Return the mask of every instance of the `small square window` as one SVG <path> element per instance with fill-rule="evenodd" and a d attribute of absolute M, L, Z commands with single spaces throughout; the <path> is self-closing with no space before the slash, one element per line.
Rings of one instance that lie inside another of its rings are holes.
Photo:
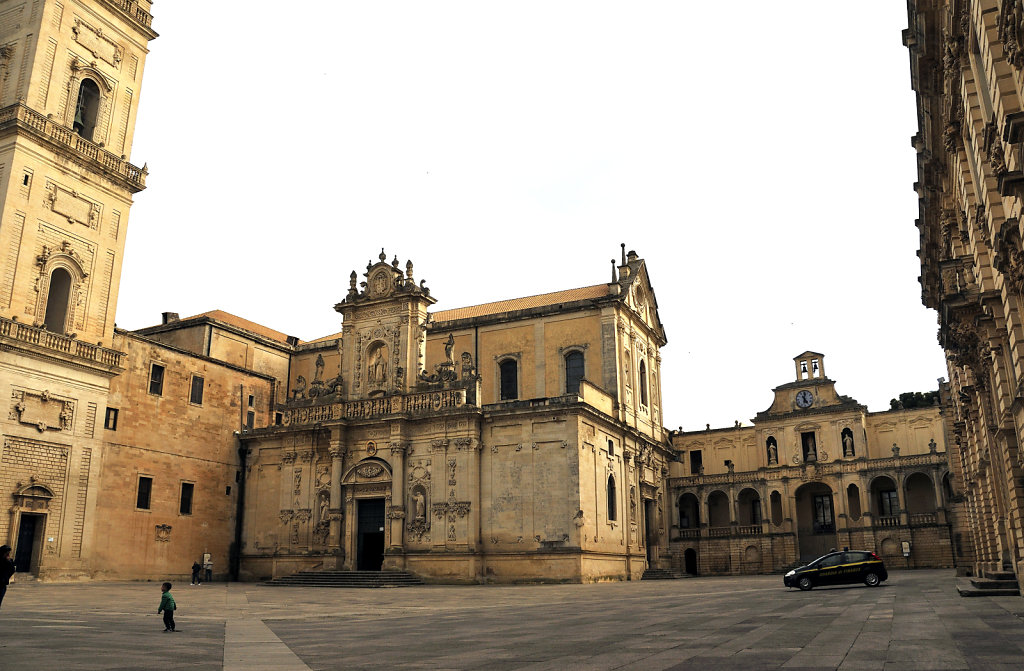
<path fill-rule="evenodd" d="M 192 377 L 190 397 L 190 403 L 197 405 L 202 405 L 203 401 L 204 385 L 205 382 L 203 377 L 195 375 Z"/>
<path fill-rule="evenodd" d="M 162 395 L 163 389 L 165 366 L 155 363 L 151 365 L 151 370 L 149 384 L 149 394 Z"/>
<path fill-rule="evenodd" d="M 118 408 L 107 407 L 105 416 L 104 425 L 105 429 L 112 430 L 117 430 L 117 425 L 119 410 Z"/>
<path fill-rule="evenodd" d="M 193 483 L 182 482 L 181 485 L 181 489 L 179 511 L 180 515 L 192 515 L 194 487 Z"/>
<path fill-rule="evenodd" d="M 138 483 L 136 509 L 149 510 L 151 503 L 152 486 L 153 478 L 146 476 L 139 476 Z"/>

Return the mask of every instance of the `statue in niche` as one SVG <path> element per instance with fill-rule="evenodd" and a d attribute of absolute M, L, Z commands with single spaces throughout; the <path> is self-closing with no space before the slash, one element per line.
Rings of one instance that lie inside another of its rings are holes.
<path fill-rule="evenodd" d="M 778 462 L 778 458 L 777 445 L 773 439 L 769 439 L 768 446 L 768 460 L 770 465 L 776 465 Z"/>
<path fill-rule="evenodd" d="M 318 520 L 322 523 L 328 521 L 329 497 L 325 492 L 320 495 L 319 508 L 319 515 Z"/>
<path fill-rule="evenodd" d="M 804 445 L 805 461 L 810 462 L 817 460 L 817 456 L 815 442 L 813 434 L 811 434 L 804 437 Z"/>
<path fill-rule="evenodd" d="M 842 440 L 843 443 L 844 457 L 854 457 L 855 453 L 854 444 L 852 436 L 850 433 L 845 433 Z"/>
<path fill-rule="evenodd" d="M 373 349 L 369 356 L 368 365 L 368 379 L 371 384 L 378 386 L 382 386 L 386 383 L 388 366 L 387 357 L 387 347 L 381 344 Z"/>
<path fill-rule="evenodd" d="M 417 488 L 413 493 L 413 497 L 414 519 L 425 519 L 425 495 L 421 489 Z"/>

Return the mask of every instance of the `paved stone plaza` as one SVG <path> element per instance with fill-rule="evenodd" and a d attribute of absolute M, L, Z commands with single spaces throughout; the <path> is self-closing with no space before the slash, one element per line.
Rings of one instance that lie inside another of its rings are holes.
<path fill-rule="evenodd" d="M 545 586 L 438 586 L 369 590 L 274 587 L 243 583 L 176 586 L 178 634 L 165 634 L 156 611 L 160 593 L 157 583 L 54 585 L 13 585 L 0 612 L 0 669 L 54 668 L 59 669 L 203 669 L 258 670 L 409 668 L 436 669 L 813 669 L 1021 669 L 1024 665 L 1024 598 L 960 598 L 951 571 L 894 572 L 881 587 L 844 586 L 803 592 L 783 589 L 780 576 L 705 578 L 671 581 Z"/>

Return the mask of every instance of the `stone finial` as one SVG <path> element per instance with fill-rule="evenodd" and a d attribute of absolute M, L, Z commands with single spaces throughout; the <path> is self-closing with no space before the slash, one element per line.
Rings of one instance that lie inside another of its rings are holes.
<path fill-rule="evenodd" d="M 614 258 L 611 261 L 612 270 L 611 275 L 611 283 L 616 283 L 618 280 L 616 270 L 616 264 Z"/>
<path fill-rule="evenodd" d="M 381 262 L 387 261 L 386 260 L 386 254 L 384 250 L 384 248 L 382 248 L 381 252 L 378 257 Z"/>
<path fill-rule="evenodd" d="M 406 275 L 408 279 L 411 283 L 413 280 L 413 264 L 411 260 L 407 260 L 406 267 Z"/>
<path fill-rule="evenodd" d="M 894 457 L 899 457 L 900 455 L 900 450 L 899 446 L 895 443 L 893 443 L 892 448 L 892 453 Z"/>
<path fill-rule="evenodd" d="M 626 256 L 625 247 L 626 247 L 625 243 L 620 243 L 621 253 L 621 261 L 620 265 L 625 266 L 626 264 Z"/>
<path fill-rule="evenodd" d="M 350 275 L 350 291 L 356 291 L 357 287 L 357 273 L 353 270 Z"/>
<path fill-rule="evenodd" d="M 929 449 L 932 454 L 936 453 L 937 451 L 937 445 L 933 437 L 928 444 Z"/>
<path fill-rule="evenodd" d="M 397 257 L 397 255 L 395 255 L 392 261 L 392 267 L 397 268 L 399 267 L 399 261 Z"/>

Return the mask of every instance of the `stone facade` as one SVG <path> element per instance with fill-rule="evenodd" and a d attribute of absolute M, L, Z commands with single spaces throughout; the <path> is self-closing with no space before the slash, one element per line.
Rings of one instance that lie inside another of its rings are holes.
<path fill-rule="evenodd" d="M 918 184 L 922 300 L 939 314 L 939 341 L 947 355 L 952 409 L 951 463 L 963 478 L 969 527 L 977 556 L 975 570 L 1014 570 L 1018 578 L 1024 577 L 1024 452 L 1019 448 L 1024 437 L 1024 323 L 1021 312 L 1024 287 L 1022 234 L 1024 190 L 1022 91 L 1024 87 L 1024 8 L 1019 0 L 940 0 L 935 2 L 909 1 L 909 26 L 903 40 L 909 50 L 913 85 L 917 98 L 919 129 L 912 141 L 918 153 Z"/>
<path fill-rule="evenodd" d="M 948 406 L 870 413 L 852 398 L 837 394 L 833 381 L 825 376 L 824 355 L 807 351 L 795 358 L 797 380 L 775 388 L 773 404 L 754 418 L 753 425 L 672 434 L 672 443 L 681 460 L 672 464 L 669 488 L 673 503 L 669 532 L 672 567 L 692 573 L 727 574 L 773 572 L 806 562 L 834 548 L 876 550 L 891 566 L 938 567 L 973 561 L 971 539 L 963 523 L 957 481 L 947 467 Z"/>
<path fill-rule="evenodd" d="M 666 543 L 664 481 L 671 455 L 661 426 L 660 347 L 666 342 L 644 262 L 632 252 L 624 254 L 613 283 L 432 314 L 430 290 L 415 281 L 411 261 L 401 270 L 397 259 L 368 264 L 361 290 L 353 272 L 347 297 L 335 307 L 344 317 L 341 334 L 296 347 L 287 401 L 277 410 L 278 425 L 242 433 L 247 489 L 242 547 L 242 575 L 261 578 L 316 566 L 349 569 L 407 569 L 430 579 L 454 582 L 517 581 L 586 581 L 637 578 Z"/>

